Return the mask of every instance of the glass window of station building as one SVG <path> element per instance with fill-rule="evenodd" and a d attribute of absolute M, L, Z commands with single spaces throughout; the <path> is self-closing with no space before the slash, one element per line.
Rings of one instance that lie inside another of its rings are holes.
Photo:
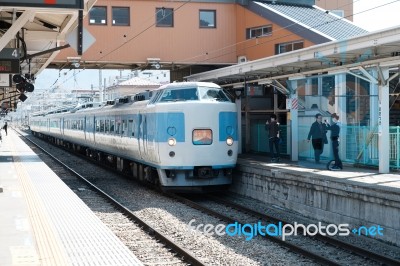
<path fill-rule="evenodd" d="M 214 10 L 200 10 L 199 13 L 199 24 L 200 28 L 216 28 L 216 11 Z"/>
<path fill-rule="evenodd" d="M 129 7 L 112 7 L 112 25 L 119 26 L 129 26 L 130 24 L 130 11 Z"/>
<path fill-rule="evenodd" d="M 310 143 L 306 142 L 311 125 L 315 120 L 315 114 L 321 114 L 325 123 L 332 124 L 331 114 L 338 113 L 341 122 L 340 141 L 341 159 L 346 162 L 370 165 L 375 165 L 378 161 L 378 136 L 377 132 L 378 122 L 378 111 L 370 107 L 378 104 L 377 87 L 365 79 L 351 74 L 339 74 L 337 75 L 324 75 L 296 81 L 297 85 L 298 101 L 299 106 L 298 111 L 298 125 L 299 139 L 298 143 L 299 157 L 301 159 L 313 160 L 314 154 Z M 332 157 L 332 149 L 330 139 L 331 131 L 325 132 L 329 143 L 324 146 L 321 158 L 327 160 Z"/>
<path fill-rule="evenodd" d="M 173 14 L 174 16 L 173 9 L 171 8 L 156 8 L 156 26 L 159 27 L 173 27 L 173 21 L 174 23 Z"/>
<path fill-rule="evenodd" d="M 249 39 L 261 37 L 268 36 L 272 35 L 272 25 L 266 25 L 264 26 L 249 28 L 246 29 L 246 39 Z"/>
<path fill-rule="evenodd" d="M 107 7 L 103 6 L 94 6 L 89 12 L 89 24 L 94 25 L 106 25 L 107 23 Z"/>
<path fill-rule="evenodd" d="M 314 162 L 314 150 L 311 142 L 306 141 L 312 124 L 315 120 L 316 114 L 321 114 L 324 122 L 332 124 L 331 114 L 335 113 L 339 115 L 340 127 L 340 156 L 343 162 L 356 163 L 363 165 L 377 166 L 379 162 L 378 136 L 379 132 L 379 112 L 378 85 L 370 82 L 363 77 L 361 73 L 353 72 L 354 74 L 345 73 L 335 74 L 328 73 L 299 79 L 287 80 L 288 89 L 296 92 L 296 106 L 298 122 L 297 130 L 298 134 L 298 139 L 297 143 L 299 159 Z M 281 132 L 281 154 L 291 155 L 291 114 L 287 112 L 290 102 L 284 94 L 274 88 L 271 84 L 257 85 L 248 84 L 244 94 L 248 97 L 248 103 L 242 102 L 242 110 L 249 112 L 248 120 L 250 126 L 248 130 L 243 126 L 244 116 L 242 118 L 242 131 L 243 149 L 252 152 L 269 153 L 269 147 L 267 142 L 268 132 L 265 128 L 265 123 L 272 113 L 277 114 Z M 327 161 L 333 157 L 332 145 L 330 137 L 332 133 L 328 130 L 326 134 L 328 142 L 324 147 L 321 159 Z M 391 165 L 395 165 L 398 154 L 397 149 L 393 148 L 389 151 Z M 397 128 L 390 127 L 390 141 L 395 147 Z M 245 146 L 246 134 L 251 136 L 249 146 Z M 397 117 L 392 117 L 390 124 L 395 125 Z M 372 77 L 378 75 L 371 72 Z"/>
<path fill-rule="evenodd" d="M 282 43 L 276 44 L 275 49 L 275 53 L 278 54 L 279 54 L 296 50 L 301 49 L 304 47 L 304 42 L 302 41 L 294 41 L 296 42 Z"/>

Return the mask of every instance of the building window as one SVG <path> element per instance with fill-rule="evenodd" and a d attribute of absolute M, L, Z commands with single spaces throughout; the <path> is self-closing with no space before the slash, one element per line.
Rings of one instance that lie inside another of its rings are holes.
<path fill-rule="evenodd" d="M 329 12 L 334 14 L 342 18 L 344 17 L 344 10 L 330 10 Z"/>
<path fill-rule="evenodd" d="M 266 36 L 268 36 L 272 34 L 272 25 L 268 25 L 264 26 L 251 28 L 246 29 L 246 38 L 249 39 Z"/>
<path fill-rule="evenodd" d="M 214 10 L 200 10 L 199 13 L 199 27 L 202 28 L 216 28 L 216 11 Z"/>
<path fill-rule="evenodd" d="M 159 27 L 173 27 L 173 9 L 171 8 L 156 8 L 156 26 Z"/>
<path fill-rule="evenodd" d="M 103 6 L 94 6 L 89 12 L 89 24 L 94 25 L 106 25 L 107 23 L 107 7 Z"/>
<path fill-rule="evenodd" d="M 112 25 L 121 26 L 129 26 L 130 24 L 130 16 L 129 7 L 112 7 Z"/>
<path fill-rule="evenodd" d="M 286 43 L 276 44 L 276 54 L 279 54 L 292 51 L 295 50 L 302 49 L 304 46 L 304 42 L 302 41 L 298 41 L 294 42 Z"/>

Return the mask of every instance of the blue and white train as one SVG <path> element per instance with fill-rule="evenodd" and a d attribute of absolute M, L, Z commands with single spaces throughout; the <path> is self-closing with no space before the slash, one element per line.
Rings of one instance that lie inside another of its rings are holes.
<path fill-rule="evenodd" d="M 33 134 L 47 137 L 61 145 L 70 147 L 100 161 L 108 162 L 121 171 L 130 171 L 135 178 L 161 184 L 164 189 L 177 190 L 187 190 L 232 184 L 232 170 L 236 165 L 238 149 L 238 130 L 236 105 L 232 102 L 218 85 L 212 83 L 194 82 L 184 82 L 182 83 L 171 83 L 151 92 L 151 99 L 146 101 L 143 94 L 123 98 L 104 106 L 85 108 L 79 110 L 62 113 L 48 113 L 31 117 L 30 127 Z"/>

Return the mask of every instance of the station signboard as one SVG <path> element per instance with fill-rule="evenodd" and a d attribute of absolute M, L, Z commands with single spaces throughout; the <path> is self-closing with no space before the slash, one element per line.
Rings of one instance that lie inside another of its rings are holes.
<path fill-rule="evenodd" d="M 0 6 L 13 6 L 32 7 L 36 7 L 55 8 L 64 8 L 79 9 L 83 9 L 83 1 L 85 0 L 0 0 Z"/>

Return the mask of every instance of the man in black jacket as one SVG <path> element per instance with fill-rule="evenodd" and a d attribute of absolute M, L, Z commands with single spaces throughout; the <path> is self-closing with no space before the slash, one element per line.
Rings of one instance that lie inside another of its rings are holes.
<path fill-rule="evenodd" d="M 327 124 L 327 129 L 332 131 L 331 132 L 331 136 L 333 155 L 334 153 L 335 164 L 332 168 L 332 170 L 338 170 L 343 169 L 342 161 L 341 160 L 339 156 L 339 137 L 340 131 L 339 120 L 339 116 L 335 113 L 331 115 L 332 121 L 332 125 Z"/>
<path fill-rule="evenodd" d="M 279 135 L 279 123 L 276 121 L 277 117 L 274 113 L 271 116 L 271 122 L 267 121 L 266 124 L 266 128 L 269 132 L 269 146 L 271 157 L 271 161 L 274 162 L 279 162 L 280 158 L 280 154 L 279 143 L 280 140 Z M 274 149 L 274 145 L 277 155 L 277 157 L 275 157 Z"/>
<path fill-rule="evenodd" d="M 322 115 L 320 114 L 316 114 L 315 116 L 316 120 L 311 126 L 307 139 L 308 143 L 312 137 L 312 145 L 314 150 L 315 158 L 315 162 L 318 163 L 320 162 L 320 155 L 323 153 L 324 145 L 328 143 L 326 135 L 327 129 L 327 128 L 326 124 L 322 123 Z"/>

